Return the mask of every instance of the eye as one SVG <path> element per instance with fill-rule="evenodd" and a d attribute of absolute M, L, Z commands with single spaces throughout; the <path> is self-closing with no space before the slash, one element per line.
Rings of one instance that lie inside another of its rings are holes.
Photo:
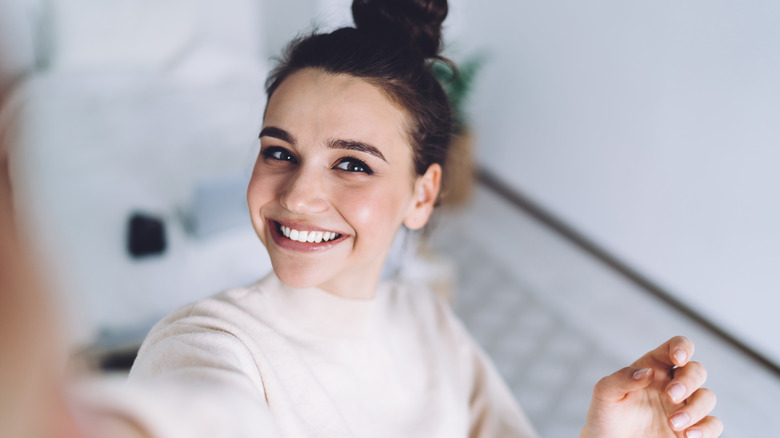
<path fill-rule="evenodd" d="M 337 163 L 336 168 L 349 172 L 360 173 L 364 173 L 368 175 L 372 175 L 374 173 L 372 169 L 362 161 L 356 158 L 352 157 L 344 157 Z"/>
<path fill-rule="evenodd" d="M 294 155 L 287 150 L 281 147 L 275 146 L 271 147 L 263 148 L 260 153 L 266 158 L 280 161 L 289 161 L 295 163 L 297 161 Z"/>

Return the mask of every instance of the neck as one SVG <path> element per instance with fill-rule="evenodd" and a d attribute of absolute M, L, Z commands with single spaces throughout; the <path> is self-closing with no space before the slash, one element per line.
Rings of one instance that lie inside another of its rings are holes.
<path fill-rule="evenodd" d="M 336 296 L 343 298 L 357 300 L 371 300 L 374 298 L 379 281 L 379 274 L 370 276 L 355 276 L 358 278 L 335 278 L 318 286 L 322 290 Z"/>

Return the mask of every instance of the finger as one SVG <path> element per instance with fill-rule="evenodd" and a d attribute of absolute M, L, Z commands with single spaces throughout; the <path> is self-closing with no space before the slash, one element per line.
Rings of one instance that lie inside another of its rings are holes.
<path fill-rule="evenodd" d="M 683 366 L 688 363 L 694 352 L 694 345 L 691 340 L 683 336 L 676 336 L 645 355 L 632 365 L 638 368 L 661 366 L 670 368 L 674 366 Z"/>
<path fill-rule="evenodd" d="M 724 429 L 723 423 L 719 418 L 712 416 L 707 416 L 700 422 L 686 430 L 685 435 L 686 438 L 716 438 L 720 436 Z"/>
<path fill-rule="evenodd" d="M 700 422 L 703 419 L 713 410 L 716 404 L 716 397 L 714 393 L 706 388 L 702 388 L 694 392 L 683 407 L 674 413 L 669 418 L 669 423 L 674 431 L 680 431 Z"/>
<path fill-rule="evenodd" d="M 651 383 L 654 373 L 653 369 L 649 368 L 638 369 L 634 367 L 626 367 L 600 380 L 596 385 L 594 389 L 594 399 L 612 402 L 620 401 L 625 398 L 627 394 L 645 388 Z"/>
<path fill-rule="evenodd" d="M 704 384 L 707 378 L 707 369 L 698 362 L 690 361 L 685 366 L 677 368 L 674 372 L 674 378 L 667 386 L 666 390 L 668 395 L 672 402 L 679 403 L 683 401 Z"/>

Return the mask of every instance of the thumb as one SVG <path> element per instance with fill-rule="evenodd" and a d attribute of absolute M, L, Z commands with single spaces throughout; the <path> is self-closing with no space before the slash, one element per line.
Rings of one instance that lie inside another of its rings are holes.
<path fill-rule="evenodd" d="M 607 402 L 617 402 L 622 400 L 630 393 L 647 387 L 653 380 L 654 372 L 652 368 L 644 368 L 626 367 L 600 380 L 595 386 L 593 397 L 595 399 Z"/>

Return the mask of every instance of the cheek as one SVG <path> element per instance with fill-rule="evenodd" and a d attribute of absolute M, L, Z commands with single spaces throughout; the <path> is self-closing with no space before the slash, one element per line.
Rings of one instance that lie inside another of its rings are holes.
<path fill-rule="evenodd" d="M 273 201 L 275 194 L 276 187 L 273 180 L 255 173 L 252 177 L 247 188 L 247 199 L 248 211 L 252 225 L 261 241 L 266 245 L 265 224 L 262 216 L 263 207 Z"/>
<path fill-rule="evenodd" d="M 258 209 L 263 205 L 267 203 L 274 198 L 277 187 L 277 181 L 265 172 L 259 172 L 257 168 L 255 168 L 247 188 L 247 200 L 253 215 L 258 213 Z"/>
<path fill-rule="evenodd" d="M 267 186 L 261 183 L 261 179 L 257 178 L 253 176 L 248 186 L 247 191 L 247 202 L 250 208 L 252 215 L 256 214 L 259 206 L 263 204 L 262 200 L 267 197 L 265 190 Z"/>
<path fill-rule="evenodd" d="M 411 194 L 400 190 L 398 185 L 392 185 L 360 190 L 344 192 L 345 201 L 342 205 L 347 207 L 349 211 L 344 211 L 345 215 L 349 215 L 352 224 L 359 236 L 369 236 L 373 239 L 381 237 L 385 240 L 391 240 L 403 220 Z"/>

